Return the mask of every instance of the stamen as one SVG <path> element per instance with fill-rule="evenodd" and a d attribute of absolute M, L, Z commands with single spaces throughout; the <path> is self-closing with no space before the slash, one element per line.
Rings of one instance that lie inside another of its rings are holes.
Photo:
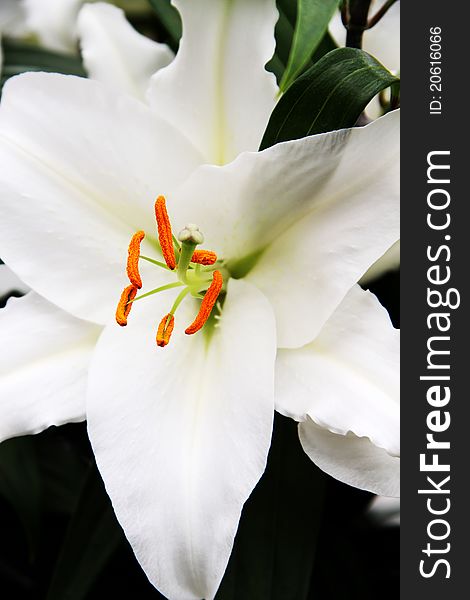
<path fill-rule="evenodd" d="M 220 271 L 216 270 L 213 274 L 213 280 L 202 301 L 199 312 L 194 321 L 185 331 L 186 334 L 190 335 L 195 333 L 201 329 L 207 321 L 216 302 L 223 284 L 223 279 Z"/>
<path fill-rule="evenodd" d="M 159 196 L 155 203 L 155 212 L 157 223 L 159 240 L 165 262 L 170 269 L 174 270 L 176 266 L 176 262 L 170 220 L 166 208 L 165 198 L 163 196 Z"/>
<path fill-rule="evenodd" d="M 192 256 L 191 261 L 193 263 L 205 265 L 213 265 L 217 260 L 217 256 L 215 252 L 208 250 L 199 249 L 201 250 L 195 250 Z"/>
<path fill-rule="evenodd" d="M 135 286 L 131 284 L 124 289 L 121 295 L 116 311 L 116 319 L 117 323 L 121 326 L 126 326 L 128 316 L 132 307 L 132 302 L 136 295 L 138 290 Z"/>
<path fill-rule="evenodd" d="M 164 316 L 159 325 L 156 338 L 157 345 L 160 347 L 165 347 L 169 343 L 171 335 L 173 331 L 174 327 L 174 318 L 173 314 L 169 313 Z"/>
<path fill-rule="evenodd" d="M 142 287 L 142 282 L 139 271 L 139 265 L 140 245 L 145 236 L 145 232 L 141 230 L 134 234 L 130 242 L 128 250 L 127 273 L 129 279 L 133 286 L 139 289 Z"/>

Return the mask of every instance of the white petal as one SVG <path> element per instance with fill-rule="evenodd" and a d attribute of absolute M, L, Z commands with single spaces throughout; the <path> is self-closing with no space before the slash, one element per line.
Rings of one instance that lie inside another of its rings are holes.
<path fill-rule="evenodd" d="M 307 421 L 299 424 L 299 435 L 303 448 L 312 461 L 325 472 L 337 479 L 352 486 L 381 495 L 392 496 L 396 497 L 400 495 L 400 458 L 389 455 L 386 451 L 376 446 L 367 438 L 358 437 L 351 433 L 345 435 L 333 433 L 315 424 L 313 420 L 309 419 Z"/>
<path fill-rule="evenodd" d="M 363 43 L 363 49 L 374 56 L 385 66 L 390 70 L 396 72 L 400 72 L 400 2 L 395 2 L 387 12 L 385 16 L 373 27 L 364 32 Z M 340 13 L 336 13 L 329 26 L 330 32 L 340 46 L 344 46 L 346 39 L 346 29 L 342 23 Z M 370 13 L 371 17 L 379 9 L 382 3 L 375 1 L 371 5 Z"/>
<path fill-rule="evenodd" d="M 137 32 L 126 19 L 124 12 L 119 8 L 103 3 L 87 4 L 81 9 L 78 20 L 78 30 L 84 63 L 90 77 L 103 82 L 131 95 L 143 100 L 151 77 L 157 71 L 171 62 L 173 54 L 166 44 L 160 44 Z"/>
<path fill-rule="evenodd" d="M 226 167 L 201 166 L 168 202 L 176 230 L 188 222 L 198 224 L 205 235 L 207 245 L 232 264 L 271 244 L 248 277 L 272 301 L 278 322 L 278 346 L 298 347 L 312 340 L 347 292 L 365 272 L 399 237 L 399 112 L 393 112 L 365 127 L 329 133 L 277 145 L 260 153 L 244 153 Z"/>
<path fill-rule="evenodd" d="M 43 46 L 59 52 L 75 52 L 77 48 L 76 20 L 80 7 L 86 0 L 22 0 L 23 5 L 26 15 L 26 21 L 28 29 L 36 35 Z"/>
<path fill-rule="evenodd" d="M 146 106 L 126 95 L 119 95 L 98 82 L 57 74 L 31 73 L 10 80 L 4 88 L 0 116 L 0 223 L 1 255 L 26 284 L 68 312 L 101 323 L 106 322 L 114 312 L 116 300 L 126 282 L 125 273 L 126 248 L 132 234 L 141 228 L 148 233 L 148 240 L 154 239 L 155 226 L 153 204 L 157 194 L 166 193 L 199 163 L 200 157 L 174 129 L 154 116 Z M 143 253 L 155 253 L 155 243 L 144 242 Z"/>
<path fill-rule="evenodd" d="M 367 436 L 375 445 L 385 449 L 391 454 L 400 455 L 399 420 L 399 331 L 394 329 L 386 312 L 374 295 L 355 285 L 312 343 L 300 349 L 279 350 L 276 363 L 276 408 L 285 415 L 303 421 L 308 413 L 318 424 L 336 433 L 345 434 L 350 431 L 361 437 Z"/>
<path fill-rule="evenodd" d="M 311 195 L 316 201 L 308 214 L 287 230 L 270 246 L 247 277 L 260 288 L 274 306 L 278 330 L 278 347 L 299 347 L 311 341 L 350 289 L 368 269 L 399 237 L 399 142 L 398 113 L 383 117 L 364 128 L 351 130 L 339 158 L 326 150 L 321 158 L 334 169 L 327 181 L 311 179 Z M 308 160 L 304 161 L 304 169 L 309 169 Z M 314 191 L 315 184 L 321 187 Z"/>
<path fill-rule="evenodd" d="M 380 277 L 390 271 L 398 269 L 400 265 L 400 240 L 398 240 L 371 266 L 361 279 L 360 284 L 366 284 L 371 281 Z"/>
<path fill-rule="evenodd" d="M 183 22 L 183 35 L 177 57 L 170 66 L 155 75 L 149 91 L 149 100 L 157 112 L 186 134 L 202 153 L 208 163 L 224 164 L 230 161 L 242 151 L 257 150 L 274 104 L 277 91 L 274 76 L 265 70 L 264 66 L 273 55 L 275 46 L 274 27 L 278 15 L 273 0 L 173 0 L 174 5 L 180 10 Z"/>
<path fill-rule="evenodd" d="M 29 288 L 17 277 L 15 273 L 4 264 L 0 264 L 0 298 L 12 293 L 14 291 L 24 294 L 28 292 Z"/>
<path fill-rule="evenodd" d="M 187 337 L 183 329 L 194 319 L 196 304 L 186 300 L 177 311 L 175 329 L 169 345 L 164 350 L 155 346 L 155 331 L 159 318 L 167 312 L 172 298 L 165 296 L 135 306 L 126 329 L 108 327 L 99 343 L 91 371 L 87 410 L 89 432 L 98 465 L 118 518 L 144 570 L 152 583 L 170 600 L 211 600 L 217 590 L 230 554 L 242 506 L 264 470 L 272 430 L 275 344 L 274 318 L 268 302 L 254 287 L 244 282 L 231 280 L 220 324 L 208 344 L 203 331 Z"/>
<path fill-rule="evenodd" d="M 92 351 L 101 331 L 99 327 L 72 317 L 32 292 L 21 298 L 12 298 L 0 312 L 1 343 L 0 348 L 0 441 L 12 437 L 41 431 L 52 425 L 85 420 L 85 399 L 87 371 Z"/>

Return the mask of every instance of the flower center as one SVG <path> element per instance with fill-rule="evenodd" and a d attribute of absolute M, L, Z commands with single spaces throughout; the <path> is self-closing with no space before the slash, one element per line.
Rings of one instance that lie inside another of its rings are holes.
<path fill-rule="evenodd" d="M 208 320 L 223 288 L 224 282 L 221 271 L 216 268 L 218 262 L 216 252 L 195 248 L 204 242 L 204 237 L 197 225 L 189 224 L 179 233 L 177 238 L 173 235 L 164 197 L 159 195 L 155 203 L 155 211 L 158 234 L 158 240 L 165 263 L 140 255 L 140 248 L 145 235 L 145 231 L 139 231 L 133 235 L 128 248 L 127 273 L 130 283 L 123 291 L 116 310 L 116 321 L 121 326 L 126 326 L 130 311 L 134 302 L 159 292 L 179 287 L 183 288 L 174 301 L 169 313 L 162 318 L 158 327 L 156 341 L 158 346 L 163 347 L 168 344 L 175 325 L 174 315 L 178 307 L 188 294 L 201 300 L 199 311 L 193 323 L 186 328 L 185 333 L 191 335 L 202 329 Z M 175 272 L 176 281 L 137 296 L 138 290 L 142 288 L 142 281 L 139 270 L 139 260 L 145 260 L 160 268 Z"/>

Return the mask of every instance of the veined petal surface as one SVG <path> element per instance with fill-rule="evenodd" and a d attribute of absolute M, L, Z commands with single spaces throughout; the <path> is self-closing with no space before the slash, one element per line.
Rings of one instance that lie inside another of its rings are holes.
<path fill-rule="evenodd" d="M 263 68 L 273 55 L 275 47 L 274 26 L 278 16 L 274 0 L 172 0 L 182 15 L 183 34 L 177 56 L 170 66 L 155 75 L 149 89 L 149 101 L 157 113 L 185 133 L 203 154 L 208 164 L 224 164 L 232 160 L 242 151 L 257 150 L 275 102 L 277 90 L 274 76 Z"/>
<path fill-rule="evenodd" d="M 101 3 L 85 4 L 80 12 L 78 20 L 78 31 L 84 64 L 89 76 L 94 79 L 110 85 L 139 99 L 144 100 L 151 76 L 161 68 L 168 65 L 173 58 L 173 52 L 164 44 L 160 44 L 137 32 L 126 19 L 124 12 L 120 9 L 109 4 Z"/>
<path fill-rule="evenodd" d="M 142 103 L 126 95 L 119 94 L 99 82 L 58 74 L 30 73 L 12 79 L 5 85 L 0 112 L 0 254 L 26 284 L 57 305 L 78 317 L 104 324 L 111 316 L 125 280 L 125 263 L 130 236 L 141 228 L 148 233 L 142 253 L 154 252 L 156 243 L 150 244 L 155 232 L 153 204 L 157 194 L 166 194 L 200 163 L 200 156 L 170 125 L 160 120 Z"/>
<path fill-rule="evenodd" d="M 135 306 L 127 328 L 107 327 L 98 345 L 91 370 L 87 406 L 89 434 L 98 465 L 118 518 L 144 570 L 152 583 L 170 600 L 213 600 L 227 564 L 242 507 L 264 470 L 270 444 L 274 404 L 273 395 L 275 348 L 275 328 L 272 310 L 263 295 L 246 282 L 231 280 L 219 325 L 209 341 L 203 332 L 188 337 L 183 330 L 194 318 L 197 303 L 186 300 L 176 312 L 175 329 L 169 345 L 162 350 L 155 345 L 155 334 L 159 317 L 167 313 L 171 300 L 164 294 Z"/>
<path fill-rule="evenodd" d="M 50 426 L 84 420 L 87 373 L 92 351 L 101 331 L 100 327 L 73 317 L 31 292 L 21 298 L 11 298 L 0 312 L 0 441 L 16 436 L 40 432 Z"/>
<path fill-rule="evenodd" d="M 298 349 L 283 349 L 278 351 L 276 363 L 276 409 L 286 416 L 302 421 L 309 415 L 316 423 L 333 432 L 344 435 L 351 432 L 360 437 L 368 437 L 377 446 L 396 456 L 400 455 L 399 420 L 399 331 L 393 328 L 387 312 L 380 304 L 374 295 L 354 286 L 312 343 Z"/>

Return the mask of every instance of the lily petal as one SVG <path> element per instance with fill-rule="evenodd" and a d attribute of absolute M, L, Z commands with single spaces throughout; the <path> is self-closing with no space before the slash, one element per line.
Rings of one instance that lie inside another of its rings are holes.
<path fill-rule="evenodd" d="M 78 30 L 84 63 L 90 77 L 112 86 L 139 99 L 144 100 L 151 76 L 161 68 L 168 65 L 174 57 L 168 46 L 156 42 L 137 32 L 126 19 L 124 12 L 120 9 L 111 5 L 103 3 L 95 4 L 87 4 L 81 9 L 78 20 Z"/>
<path fill-rule="evenodd" d="M 226 167 L 200 166 L 176 193 L 171 209 L 177 227 L 189 222 L 198 224 L 212 249 L 229 261 L 229 268 L 236 270 L 250 254 L 265 250 L 247 278 L 262 290 L 274 306 L 278 329 L 278 345 L 282 347 L 299 347 L 312 340 L 349 290 L 367 270 L 399 238 L 399 110 L 361 128 L 338 131 L 280 144 L 260 153 L 244 153 Z"/>
<path fill-rule="evenodd" d="M 206 162 L 213 164 L 224 164 L 232 160 L 242 151 L 257 150 L 271 112 L 274 107 L 277 90 L 274 76 L 263 68 L 273 55 L 275 47 L 274 26 L 278 16 L 273 0 L 172 0 L 181 14 L 183 22 L 183 34 L 177 56 L 171 65 L 154 76 L 149 91 L 149 102 L 158 113 L 187 135 L 205 157 Z"/>
<path fill-rule="evenodd" d="M 53 50 L 61 52 L 75 52 L 77 48 L 76 20 L 81 5 L 83 4 L 84 0 L 21 0 L 25 11 L 27 28 L 36 35 L 42 45 Z"/>
<path fill-rule="evenodd" d="M 399 420 L 399 331 L 393 328 L 387 312 L 380 304 L 374 295 L 355 285 L 313 342 L 300 349 L 278 351 L 276 366 L 276 409 L 285 415 L 303 421 L 308 414 L 315 422 L 333 432 L 344 435 L 351 431 L 357 436 L 370 438 L 374 444 L 394 455 L 400 455 Z"/>
<path fill-rule="evenodd" d="M 93 348 L 101 331 L 99 327 L 72 317 L 32 292 L 21 298 L 12 298 L 0 312 L 0 326 L 2 342 L 0 346 L 0 441 L 16 436 L 40 432 L 50 426 L 85 420 L 85 400 L 87 371 Z"/>
<path fill-rule="evenodd" d="M 170 600 L 213 599 L 227 564 L 242 507 L 264 470 L 272 432 L 275 346 L 274 318 L 268 302 L 257 289 L 243 281 L 230 280 L 220 323 L 210 340 L 201 332 L 192 336 L 184 335 L 184 328 L 198 312 L 194 302 L 186 300 L 176 312 L 175 328 L 170 343 L 164 350 L 156 347 L 155 334 L 159 316 L 168 313 L 169 298 L 163 295 L 134 308 L 132 324 L 128 328 L 108 327 L 99 342 L 91 370 L 87 406 L 89 433 L 98 465 L 118 518 L 144 570 L 152 583 Z M 148 329 L 154 321 L 155 331 Z"/>
<path fill-rule="evenodd" d="M 307 215 L 272 243 L 249 274 L 248 279 L 257 285 L 273 304 L 276 313 L 278 332 L 278 346 L 291 348 L 301 346 L 313 340 L 349 290 L 378 258 L 399 238 L 399 146 L 398 113 L 377 120 L 362 131 L 352 130 L 337 167 L 318 195 L 321 199 Z M 326 163 L 330 157 L 326 151 L 322 158 Z"/>
<path fill-rule="evenodd" d="M 15 273 L 4 264 L 0 264 L 0 299 L 10 294 L 15 291 L 24 294 L 28 292 L 29 288 L 17 277 Z"/>
<path fill-rule="evenodd" d="M 135 231 L 143 229 L 154 237 L 155 227 L 153 205 L 156 195 L 166 193 L 200 163 L 200 156 L 172 127 L 157 118 L 146 106 L 127 95 L 120 95 L 98 82 L 69 76 L 40 73 L 30 73 L 11 79 L 4 88 L 0 116 L 0 222 L 1 256 L 25 283 L 52 302 L 76 316 L 104 324 L 113 315 L 116 302 L 125 283 L 124 268 L 129 240 Z M 154 245 L 146 240 L 142 252 L 154 252 Z"/>
<path fill-rule="evenodd" d="M 372 492 L 379 495 L 399 497 L 400 493 L 400 458 L 390 455 L 384 450 L 376 446 L 367 438 L 358 437 L 351 433 L 346 435 L 333 433 L 319 426 L 310 418 L 305 422 L 299 424 L 299 436 L 303 449 L 314 463 L 325 472 L 337 479 L 352 486 Z"/>

